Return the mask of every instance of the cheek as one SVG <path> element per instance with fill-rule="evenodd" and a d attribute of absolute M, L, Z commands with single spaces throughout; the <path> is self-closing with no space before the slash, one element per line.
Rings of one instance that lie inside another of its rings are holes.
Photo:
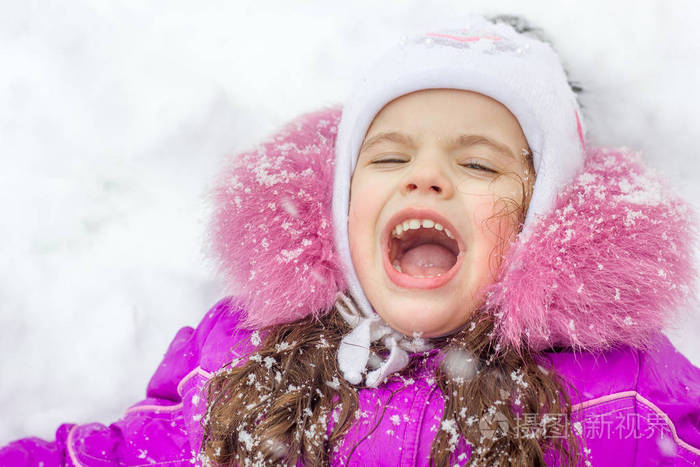
<path fill-rule="evenodd" d="M 349 246 L 352 257 L 354 261 L 356 257 L 360 252 L 361 254 L 362 246 L 363 230 L 360 224 L 360 220 L 359 216 L 353 214 L 352 208 L 349 214 L 348 225 L 348 232 Z"/>
<path fill-rule="evenodd" d="M 518 176 L 501 176 L 493 186 L 489 197 L 478 206 L 477 221 L 483 235 L 489 238 L 493 244 L 500 243 L 504 244 L 513 240 L 518 231 L 523 208 L 524 188 L 523 182 Z"/>
<path fill-rule="evenodd" d="M 368 226 L 367 225 L 367 216 L 362 214 L 367 212 L 367 207 L 356 201 L 355 202 L 351 201 L 348 214 L 348 234 L 351 248 L 358 243 L 361 238 L 366 235 Z"/>
<path fill-rule="evenodd" d="M 518 221 L 517 208 L 512 202 L 493 198 L 478 204 L 473 211 L 473 215 L 475 242 L 478 249 L 475 259 L 484 275 L 487 271 L 491 280 L 495 279 L 499 270 L 502 259 L 507 247 L 517 234 Z"/>
<path fill-rule="evenodd" d="M 351 242 L 365 241 L 365 237 L 373 235 L 379 213 L 382 207 L 381 194 L 378 189 L 372 189 L 371 186 L 360 181 L 354 181 L 352 188 L 348 216 L 348 231 Z"/>
<path fill-rule="evenodd" d="M 373 256 L 374 235 L 374 223 L 376 207 L 372 203 L 372 197 L 363 196 L 361 191 L 359 196 L 355 196 L 351 199 L 348 216 L 348 234 L 349 246 L 352 260 L 358 275 L 362 276 L 366 266 Z"/>

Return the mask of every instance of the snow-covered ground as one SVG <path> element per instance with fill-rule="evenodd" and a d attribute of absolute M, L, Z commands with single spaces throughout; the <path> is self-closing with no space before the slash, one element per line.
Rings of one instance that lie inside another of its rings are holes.
<path fill-rule="evenodd" d="M 700 90 L 700 3 L 695 1 L 603 0 L 548 2 L 487 0 L 426 2 L 418 0 L 336 2 L 322 1 L 122 1 L 20 2 L 0 1 L 0 321 L 0 445 L 27 434 L 50 438 L 60 422 L 109 422 L 119 417 L 127 406 L 143 397 L 147 381 L 178 327 L 195 324 L 223 293 L 201 249 L 207 216 L 206 192 L 222 159 L 251 146 L 296 114 L 344 100 L 357 66 L 381 44 L 445 23 L 469 12 L 523 14 L 549 32 L 575 78 L 588 90 L 582 99 L 593 142 L 642 149 L 648 162 L 662 170 L 681 193 L 699 207 Z M 700 365 L 700 314 L 694 313 L 670 338 L 696 365 Z"/>

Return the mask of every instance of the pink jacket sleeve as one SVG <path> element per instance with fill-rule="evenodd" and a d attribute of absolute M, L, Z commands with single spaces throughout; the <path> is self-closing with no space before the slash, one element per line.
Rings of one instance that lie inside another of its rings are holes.
<path fill-rule="evenodd" d="M 71 465 L 99 466 L 104 465 L 192 465 L 199 451 L 202 434 L 201 419 L 206 403 L 200 391 L 212 374 L 202 367 L 203 348 L 217 322 L 233 311 L 234 323 L 239 321 L 240 309 L 232 309 L 230 299 L 225 299 L 213 307 L 206 315 L 196 330 L 189 327 L 181 328 L 171 343 L 160 365 L 148 385 L 146 399 L 130 407 L 122 418 L 108 426 L 96 423 L 82 425 L 64 424 L 57 429 L 55 441 L 50 442 L 35 438 L 26 438 L 11 443 L 0 450 L 0 466 L 42 465 L 46 466 Z"/>

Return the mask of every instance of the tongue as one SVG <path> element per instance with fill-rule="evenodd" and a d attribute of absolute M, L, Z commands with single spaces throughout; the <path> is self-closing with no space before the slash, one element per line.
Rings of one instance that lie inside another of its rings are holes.
<path fill-rule="evenodd" d="M 447 272 L 456 262 L 456 257 L 449 249 L 437 244 L 423 244 L 406 251 L 400 261 L 400 266 L 403 273 L 413 276 L 435 276 Z"/>

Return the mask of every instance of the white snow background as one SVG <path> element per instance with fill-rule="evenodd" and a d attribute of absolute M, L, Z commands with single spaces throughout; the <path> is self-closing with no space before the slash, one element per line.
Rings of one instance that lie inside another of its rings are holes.
<path fill-rule="evenodd" d="M 471 12 L 523 14 L 550 34 L 574 78 L 587 89 L 582 98 L 591 139 L 595 143 L 641 149 L 650 164 L 660 169 L 685 197 L 699 207 L 700 123 L 697 112 L 700 101 L 700 1 L 601 0 L 548 2 L 498 1 L 274 1 L 74 1 L 64 2 L 3 0 L 0 7 L 0 445 L 31 434 L 50 439 L 61 422 L 111 422 L 144 396 L 146 384 L 179 326 L 194 325 L 221 296 L 221 288 L 201 250 L 207 215 L 205 195 L 223 158 L 247 149 L 297 114 L 342 101 L 353 81 L 353 70 L 380 47 Z M 700 365 L 700 315 L 696 312 L 671 335 L 673 341 L 696 365 Z"/>

